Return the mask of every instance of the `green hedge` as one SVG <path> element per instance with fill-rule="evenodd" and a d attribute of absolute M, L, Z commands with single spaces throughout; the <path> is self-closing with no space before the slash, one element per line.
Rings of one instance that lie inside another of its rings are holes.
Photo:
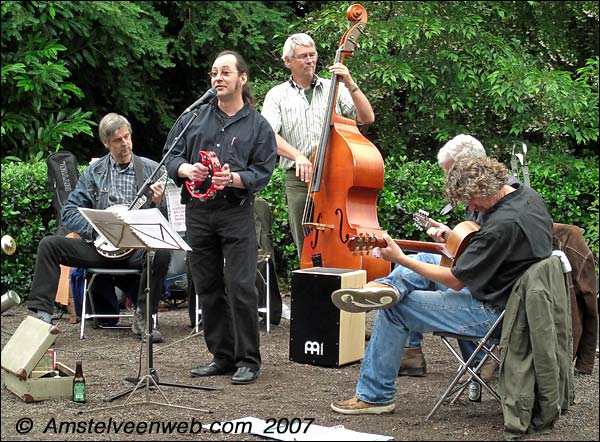
<path fill-rule="evenodd" d="M 582 228 L 588 244 L 597 256 L 599 240 L 598 203 L 599 197 L 598 168 L 598 157 L 575 158 L 566 154 L 534 153 L 529 154 L 529 174 L 532 187 L 539 192 L 547 203 L 555 222 L 577 225 Z M 437 164 L 426 161 L 410 162 L 403 158 L 388 158 L 386 162 L 386 171 L 385 186 L 380 196 L 378 207 L 380 224 L 394 236 L 411 239 L 427 239 L 425 233 L 418 230 L 411 221 L 411 217 L 401 212 L 388 209 L 401 206 L 411 213 L 418 209 L 423 209 L 429 212 L 430 216 L 451 226 L 456 225 L 464 214 L 464 208 L 458 208 L 445 217 L 437 215 L 447 202 L 443 199 L 444 172 Z M 506 164 L 510 164 L 510 158 L 499 158 Z M 401 164 L 400 168 L 393 164 Z"/>
<path fill-rule="evenodd" d="M 50 206 L 51 196 L 47 188 L 47 169 L 44 161 L 32 163 L 2 163 L 2 210 L 1 235 L 10 234 L 17 241 L 17 252 L 12 256 L 3 255 L 1 267 L 2 294 L 9 289 L 15 290 L 22 296 L 28 296 L 34 269 L 37 244 L 44 235 L 52 233 L 56 226 Z M 546 201 L 556 222 L 577 225 L 582 228 L 590 248 L 598 255 L 599 242 L 598 203 L 598 157 L 576 158 L 563 154 L 542 154 L 530 151 L 529 170 L 532 187 L 540 192 Z M 417 229 L 410 216 L 396 208 L 401 207 L 410 212 L 420 209 L 428 211 L 434 218 L 453 226 L 461 221 L 462 207 L 444 217 L 436 215 L 446 204 L 443 195 L 444 173 L 435 162 L 423 161 L 407 161 L 405 157 L 397 158 L 389 157 L 386 161 L 385 185 L 380 195 L 378 209 L 380 225 L 396 238 L 427 240 L 425 233 Z M 269 184 L 260 194 L 271 206 L 273 213 L 273 238 L 279 279 L 284 288 L 288 285 L 292 270 L 298 269 L 298 260 L 288 225 L 283 171 L 277 167 Z M 508 158 L 500 158 L 508 165 Z"/>
<path fill-rule="evenodd" d="M 2 236 L 9 234 L 15 239 L 17 248 L 15 254 L 10 256 L 2 255 L 1 272 L 2 293 L 9 289 L 15 290 L 22 298 L 28 296 L 34 271 L 38 242 L 47 234 L 53 232 L 56 225 L 51 208 L 51 196 L 47 184 L 47 167 L 44 161 L 39 162 L 7 163 L 1 165 L 2 212 L 1 229 Z"/>

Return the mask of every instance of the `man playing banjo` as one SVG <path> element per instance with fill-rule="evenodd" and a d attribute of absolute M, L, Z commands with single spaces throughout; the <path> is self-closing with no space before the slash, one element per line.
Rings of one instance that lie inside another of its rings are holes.
<path fill-rule="evenodd" d="M 125 277 L 120 278 L 107 275 L 98 275 L 92 288 L 94 297 L 98 303 L 108 303 L 118 314 L 118 304 L 114 296 L 107 298 L 105 293 L 113 293 L 115 285 L 127 293 L 137 293 L 135 318 L 131 328 L 134 333 L 143 337 L 145 328 L 146 249 L 125 250 L 117 249 L 95 237 L 95 231 L 78 209 L 85 208 L 104 210 L 117 205 L 125 206 L 122 210 L 127 210 L 146 180 L 156 169 L 158 162 L 134 155 L 131 125 L 126 118 L 115 113 L 109 113 L 99 122 L 99 137 L 109 153 L 92 164 L 82 173 L 74 190 L 70 193 L 61 213 L 62 222 L 65 227 L 79 235 L 81 239 L 53 235 L 44 237 L 38 246 L 35 272 L 28 300 L 28 308 L 34 312 L 37 318 L 50 323 L 60 274 L 60 265 L 73 267 L 136 268 L 143 270 L 140 280 Z M 156 250 L 152 265 L 150 295 L 155 314 L 163 291 L 163 282 L 168 270 L 170 250 Z M 132 208 L 158 207 L 163 201 L 164 183 L 158 182 L 150 186 L 151 192 L 140 197 Z M 163 338 L 155 327 L 152 333 L 152 342 L 162 342 Z"/>

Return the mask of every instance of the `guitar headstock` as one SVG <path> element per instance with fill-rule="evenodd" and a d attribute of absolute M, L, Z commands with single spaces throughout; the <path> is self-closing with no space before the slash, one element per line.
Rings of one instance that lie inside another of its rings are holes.
<path fill-rule="evenodd" d="M 432 226 L 431 225 L 429 219 L 429 213 L 423 209 L 419 209 L 413 213 L 412 216 L 413 220 L 415 224 L 419 230 L 425 230 Z"/>
<path fill-rule="evenodd" d="M 168 181 L 168 172 L 166 171 L 158 178 L 160 179 L 156 180 L 154 184 L 158 184 L 162 187 L 166 186 L 166 185 Z"/>
<path fill-rule="evenodd" d="M 387 244 L 385 240 L 377 237 L 373 234 L 360 234 L 359 236 L 351 238 L 348 243 L 348 247 L 352 252 L 354 254 L 360 254 L 364 253 L 368 255 L 369 251 L 376 247 L 385 247 Z"/>
<path fill-rule="evenodd" d="M 423 230 L 427 229 L 431 226 L 429 218 L 429 212 L 422 209 L 418 209 L 418 210 L 412 213 L 408 212 L 399 202 L 395 207 L 400 210 L 406 214 L 411 216 L 416 226 L 419 230 Z"/>

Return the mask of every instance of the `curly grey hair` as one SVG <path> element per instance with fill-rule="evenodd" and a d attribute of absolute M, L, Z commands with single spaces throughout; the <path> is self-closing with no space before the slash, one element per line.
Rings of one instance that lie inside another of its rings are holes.
<path fill-rule="evenodd" d="M 499 192 L 508 181 L 508 172 L 506 167 L 501 163 L 494 159 L 485 157 L 483 158 L 464 158 L 456 161 L 448 173 L 446 179 L 446 186 L 445 193 L 449 202 L 454 205 L 461 203 L 467 204 L 477 198 L 486 198 Z"/>

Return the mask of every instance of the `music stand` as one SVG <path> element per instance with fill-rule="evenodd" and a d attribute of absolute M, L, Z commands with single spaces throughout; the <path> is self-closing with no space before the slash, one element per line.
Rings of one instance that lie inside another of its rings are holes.
<path fill-rule="evenodd" d="M 79 208 L 79 210 L 97 232 L 113 246 L 119 248 L 133 248 L 146 249 L 147 270 L 146 287 L 144 292 L 146 297 L 146 331 L 144 338 L 147 347 L 146 374 L 142 376 L 136 386 L 104 399 L 108 402 L 129 394 L 125 402 L 119 405 L 90 410 L 94 411 L 126 406 L 133 395 L 145 382 L 146 392 L 145 400 L 131 403 L 128 405 L 141 404 L 153 404 L 204 412 L 211 412 L 207 410 L 188 407 L 171 404 L 161 389 L 159 385 L 200 390 L 221 390 L 220 388 L 208 387 L 159 381 L 157 372 L 153 365 L 152 326 L 150 303 L 151 266 L 156 249 L 179 250 L 192 251 L 189 246 L 171 227 L 168 221 L 157 208 L 115 212 L 92 209 Z M 150 401 L 149 395 L 151 383 L 159 391 L 166 403 Z"/>

